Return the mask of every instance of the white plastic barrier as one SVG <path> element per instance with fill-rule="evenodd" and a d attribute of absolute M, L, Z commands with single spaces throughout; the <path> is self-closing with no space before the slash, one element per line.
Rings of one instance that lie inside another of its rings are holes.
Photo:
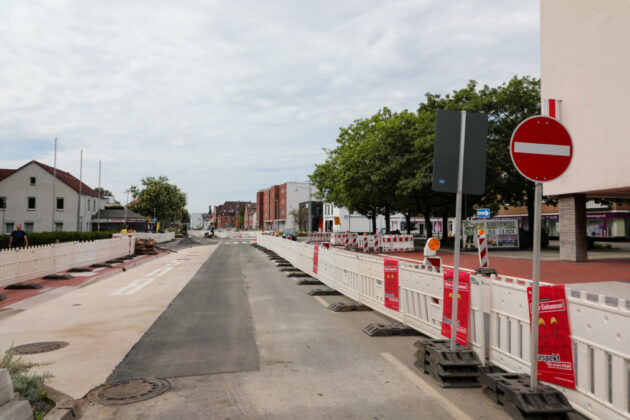
<path fill-rule="evenodd" d="M 175 233 L 173 232 L 158 233 L 142 232 L 135 232 L 134 235 L 137 239 L 153 239 L 157 243 L 162 243 L 170 241 L 175 238 Z"/>
<path fill-rule="evenodd" d="M 441 338 L 443 287 L 442 275 L 436 268 L 429 268 L 420 263 L 399 262 L 399 286 L 400 312 L 384 307 L 384 262 L 382 258 L 339 249 L 318 248 L 318 274 L 313 273 L 313 245 L 291 241 L 285 241 L 269 236 L 258 237 L 258 243 L 288 260 L 293 265 L 354 300 L 362 303 L 431 337 Z M 629 383 L 630 379 L 630 312 L 624 299 L 610 300 L 603 296 L 572 292 L 567 288 L 568 305 L 571 326 L 577 389 L 573 390 L 559 387 L 576 409 L 593 419 L 630 419 Z M 504 277 L 483 278 L 471 276 L 471 297 L 469 319 L 469 344 L 484 361 L 501 367 L 509 371 L 529 373 L 529 317 L 526 290 L 529 280 Z M 360 242 L 371 238 L 359 237 Z M 489 324 L 484 320 L 487 316 L 490 320 Z"/>
<path fill-rule="evenodd" d="M 0 288 L 12 284 L 68 269 L 74 267 L 83 266 L 135 253 L 135 240 L 127 236 L 108 239 L 84 242 L 67 242 L 56 244 L 37 246 L 16 250 L 6 250 L 0 251 Z"/>

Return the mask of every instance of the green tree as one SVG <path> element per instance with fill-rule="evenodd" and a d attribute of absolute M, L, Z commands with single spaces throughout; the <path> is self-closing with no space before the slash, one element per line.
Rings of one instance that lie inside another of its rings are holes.
<path fill-rule="evenodd" d="M 185 208 L 187 202 L 186 195 L 175 185 L 169 183 L 168 178 L 164 176 L 158 177 L 146 177 L 141 180 L 142 188 L 134 186 L 130 188 L 134 201 L 128 206 L 131 210 L 140 214 L 146 217 L 153 217 L 154 214 L 161 221 L 170 223 L 182 220 L 182 216 L 187 212 Z"/>
<path fill-rule="evenodd" d="M 113 193 L 110 191 L 106 189 L 99 187 L 98 187 L 93 190 L 98 194 L 100 194 L 101 197 L 112 196 L 113 196 Z"/>
<path fill-rule="evenodd" d="M 307 231 L 308 227 L 308 211 L 304 206 L 299 208 L 295 208 L 290 211 L 289 214 L 292 218 L 294 223 L 297 227 L 296 231 L 297 230 L 302 232 Z"/>

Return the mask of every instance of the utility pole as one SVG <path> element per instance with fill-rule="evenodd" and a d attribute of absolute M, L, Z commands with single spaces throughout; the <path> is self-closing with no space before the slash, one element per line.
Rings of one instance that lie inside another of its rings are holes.
<path fill-rule="evenodd" d="M 83 152 L 81 148 L 80 153 L 80 168 L 79 189 L 78 204 L 77 225 L 77 232 L 81 232 L 82 231 L 81 222 L 81 211 L 82 179 L 82 162 Z"/>
<path fill-rule="evenodd" d="M 311 184 L 309 179 L 308 184 L 308 232 L 311 233 L 312 231 L 312 212 L 311 207 L 312 209 L 311 194 Z"/>
<path fill-rule="evenodd" d="M 129 201 L 129 189 L 127 189 L 126 192 L 127 194 L 126 199 L 126 203 L 124 213 L 124 225 L 123 227 L 126 231 L 127 227 L 127 209 Z"/>
<path fill-rule="evenodd" d="M 99 184 L 98 188 L 99 188 L 98 192 L 99 198 L 97 216 L 97 231 L 100 231 L 100 216 L 101 196 L 101 160 L 99 160 Z"/>
<path fill-rule="evenodd" d="M 51 228 L 51 232 L 55 232 L 55 218 L 56 200 L 55 193 L 56 175 L 56 171 L 57 149 L 57 138 L 55 138 L 54 145 L 54 163 L 53 172 L 52 195 L 52 211 Z"/>

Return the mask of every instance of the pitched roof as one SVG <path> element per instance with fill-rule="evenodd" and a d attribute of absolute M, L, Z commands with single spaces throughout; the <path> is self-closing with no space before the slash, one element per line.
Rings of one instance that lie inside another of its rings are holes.
<path fill-rule="evenodd" d="M 13 169 L 0 169 L 0 181 L 7 177 L 17 171 Z"/>
<path fill-rule="evenodd" d="M 75 191 L 79 192 L 79 185 L 81 185 L 81 194 L 95 197 L 99 197 L 98 193 L 91 188 L 86 184 L 75 177 L 68 172 L 63 171 L 59 169 L 56 169 L 56 178 L 67 185 Z M 54 174 L 54 168 L 44 164 L 35 160 L 32 160 L 19 168 L 14 170 L 10 169 L 0 169 L 0 181 L 27 166 L 34 163 L 41 167 L 52 175 Z"/>

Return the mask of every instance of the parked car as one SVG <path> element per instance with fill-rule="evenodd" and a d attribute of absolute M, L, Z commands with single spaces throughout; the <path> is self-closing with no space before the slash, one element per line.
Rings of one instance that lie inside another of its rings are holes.
<path fill-rule="evenodd" d="M 285 238 L 293 240 L 297 240 L 297 233 L 295 229 L 293 228 L 286 228 L 282 234 L 282 237 Z"/>

